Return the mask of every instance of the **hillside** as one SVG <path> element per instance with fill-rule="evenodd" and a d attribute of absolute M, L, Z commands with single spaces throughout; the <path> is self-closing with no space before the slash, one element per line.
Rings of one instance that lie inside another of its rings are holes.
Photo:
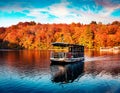
<path fill-rule="evenodd" d="M 51 48 L 51 42 L 61 42 L 61 37 L 63 34 L 64 38 L 64 42 L 72 43 L 77 44 L 81 44 L 85 46 L 87 48 L 96 48 L 110 46 L 120 46 L 120 22 L 116 21 L 112 22 L 114 23 L 108 24 L 106 25 L 101 23 L 91 22 L 91 24 L 87 25 L 80 24 L 80 23 L 62 24 L 42 24 L 38 23 L 38 24 L 32 21 L 33 22 L 21 22 L 16 25 L 13 25 L 7 28 L 1 27 L 0 30 L 0 48 L 9 49 L 7 48 L 14 49 L 47 49 Z"/>

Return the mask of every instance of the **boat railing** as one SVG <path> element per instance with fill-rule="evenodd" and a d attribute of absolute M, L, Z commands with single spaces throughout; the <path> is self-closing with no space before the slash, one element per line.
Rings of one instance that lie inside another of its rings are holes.
<path fill-rule="evenodd" d="M 72 52 L 51 52 L 51 58 L 71 58 L 84 57 L 84 53 L 80 52 L 74 52 L 76 53 Z"/>
<path fill-rule="evenodd" d="M 51 58 L 64 58 L 65 56 L 65 52 L 51 52 Z"/>

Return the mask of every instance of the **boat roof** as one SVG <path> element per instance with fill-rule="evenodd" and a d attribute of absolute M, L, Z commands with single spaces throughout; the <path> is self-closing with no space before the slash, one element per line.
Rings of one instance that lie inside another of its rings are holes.
<path fill-rule="evenodd" d="M 55 42 L 51 44 L 54 46 L 65 47 L 70 47 L 71 46 L 76 47 L 80 47 L 84 45 L 72 44 L 71 44 L 60 42 Z"/>

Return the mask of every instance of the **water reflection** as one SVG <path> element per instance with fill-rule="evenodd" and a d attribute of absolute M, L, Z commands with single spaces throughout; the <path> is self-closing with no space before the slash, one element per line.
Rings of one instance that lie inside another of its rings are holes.
<path fill-rule="evenodd" d="M 49 72 L 49 68 L 50 62 L 48 61 L 49 59 L 49 51 L 44 51 L 30 50 L 32 51 L 28 50 L 19 50 L 21 51 L 13 50 L 8 50 L 4 51 L 0 51 L 0 71 L 1 69 L 0 73 L 3 73 L 3 70 L 6 74 L 7 73 L 10 75 L 12 73 L 11 77 L 14 74 L 19 74 L 20 77 L 23 77 L 32 76 L 32 77 L 41 75 L 41 73 L 47 73 Z"/>
<path fill-rule="evenodd" d="M 60 65 L 51 64 L 50 68 L 51 68 L 52 82 L 61 83 L 70 83 L 77 79 L 80 75 L 81 76 L 84 70 L 84 62 L 75 62 L 77 63 L 67 64 L 62 65 L 58 64 Z"/>
<path fill-rule="evenodd" d="M 120 93 L 120 54 L 102 54 L 96 51 L 86 51 L 85 56 L 85 62 L 80 62 L 71 64 L 61 65 L 56 65 L 50 64 L 50 60 L 49 59 L 50 55 L 50 51 L 45 51 L 31 50 L 22 50 L 16 51 L 10 50 L 6 50 L 4 51 L 0 51 L 0 93 L 50 93 L 48 92 L 55 93 L 67 93 L 65 92 L 74 93 Z M 63 83 L 67 83 L 68 84 L 63 84 Z M 62 87 L 60 86 L 58 85 L 62 85 Z"/>

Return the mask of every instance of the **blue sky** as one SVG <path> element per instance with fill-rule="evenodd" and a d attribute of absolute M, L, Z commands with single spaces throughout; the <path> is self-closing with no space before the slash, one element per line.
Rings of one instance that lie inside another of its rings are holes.
<path fill-rule="evenodd" d="M 105 24 L 110 23 L 117 20 L 118 21 L 120 21 L 120 0 L 0 0 L 0 27 L 3 26 L 7 27 L 8 26 L 16 24 L 19 22 L 32 21 L 43 23 L 68 23 L 68 24 L 73 22 L 77 23 L 79 22 L 84 24 L 88 24 L 92 21 L 101 22 Z"/>

